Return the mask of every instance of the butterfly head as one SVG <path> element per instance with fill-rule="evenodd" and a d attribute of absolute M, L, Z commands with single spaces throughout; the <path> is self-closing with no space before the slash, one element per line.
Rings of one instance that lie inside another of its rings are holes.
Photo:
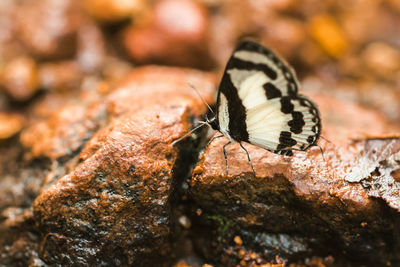
<path fill-rule="evenodd" d="M 219 130 L 220 128 L 216 117 L 212 117 L 211 119 L 207 118 L 206 119 L 207 124 L 209 124 L 210 125 L 212 129 L 220 131 Z"/>

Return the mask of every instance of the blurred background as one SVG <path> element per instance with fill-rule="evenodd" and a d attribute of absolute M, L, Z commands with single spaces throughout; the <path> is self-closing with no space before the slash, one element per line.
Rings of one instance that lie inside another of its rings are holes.
<path fill-rule="evenodd" d="M 90 0 L 79 1 L 66 0 L 0 0 L 0 138 L 6 140 L 22 131 L 32 116 L 45 118 L 63 103 L 79 99 L 107 94 L 120 79 L 133 67 L 146 64 L 160 64 L 196 68 L 213 72 L 220 75 L 235 45 L 244 38 L 252 38 L 277 51 L 295 67 L 304 91 L 318 91 L 374 108 L 393 121 L 400 121 L 400 0 L 352 0 L 348 1 L 290 0 Z M 38 101 L 42 103 L 41 108 L 37 108 Z"/>

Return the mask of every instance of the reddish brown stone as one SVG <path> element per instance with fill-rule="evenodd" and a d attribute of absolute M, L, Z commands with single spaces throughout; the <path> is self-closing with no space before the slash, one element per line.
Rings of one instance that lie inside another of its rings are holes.
<path fill-rule="evenodd" d="M 35 200 L 34 207 L 35 218 L 49 233 L 59 232 L 61 240 L 44 240 L 46 252 L 44 259 L 49 262 L 58 262 L 52 245 L 61 242 L 64 252 L 59 252 L 74 258 L 75 264 L 79 256 L 78 245 L 85 241 L 85 248 L 95 250 L 93 255 L 84 254 L 80 256 L 85 258 L 84 262 L 95 264 L 108 262 L 113 263 L 117 255 L 126 255 L 126 260 L 118 256 L 119 260 L 127 264 L 137 264 L 141 262 L 151 262 L 149 256 L 158 257 L 167 252 L 170 245 L 167 241 L 171 234 L 171 218 L 167 211 L 170 205 L 168 200 L 173 188 L 173 167 L 178 155 L 176 149 L 169 145 L 179 131 L 178 123 L 185 110 L 179 107 L 153 107 L 129 114 L 114 120 L 109 126 L 98 132 L 85 148 L 80 157 L 82 162 L 45 191 Z M 100 242 L 104 244 L 99 246 L 94 242 Z M 146 213 L 143 209 L 151 211 Z M 110 252 L 118 248 L 118 251 Z M 82 238 L 82 234 L 87 238 Z"/>
<path fill-rule="evenodd" d="M 208 27 L 208 15 L 206 9 L 200 4 L 194 1 L 178 0 L 161 0 L 155 4 L 147 23 L 145 22 L 140 25 L 133 25 L 126 29 L 123 34 L 123 44 L 129 55 L 134 61 L 141 64 L 148 63 L 159 63 L 175 65 L 205 68 L 211 66 L 211 62 L 207 47 Z"/>
<path fill-rule="evenodd" d="M 205 76 L 200 72 L 172 68 L 152 67 L 143 67 L 134 71 L 105 99 L 93 102 L 96 99 L 93 94 L 91 99 L 86 100 L 82 103 L 69 104 L 61 108 L 56 112 L 47 120 L 36 123 L 22 133 L 21 140 L 22 144 L 31 150 L 33 158 L 42 156 L 54 159 L 68 155 L 83 145 L 86 141 L 94 132 L 107 123 L 110 118 L 115 116 L 119 116 L 129 111 L 142 109 L 149 106 L 158 105 L 182 106 L 186 105 L 191 107 L 192 112 L 197 116 L 203 113 L 204 109 L 204 105 L 199 107 L 198 103 L 199 99 L 195 92 L 190 88 L 189 83 L 194 84 L 202 93 L 211 91 L 210 76 Z M 207 98 L 210 102 L 210 97 L 204 94 Z M 154 83 L 161 80 L 164 82 Z"/>
<path fill-rule="evenodd" d="M 36 93 L 38 89 L 38 78 L 37 67 L 35 62 L 32 58 L 24 57 L 18 57 L 7 63 L 0 73 L 0 86 L 2 86 L 4 91 L 14 99 L 20 101 L 26 101 Z"/>
<path fill-rule="evenodd" d="M 216 13 L 211 17 L 210 30 L 210 40 L 209 44 L 212 55 L 218 63 L 218 66 L 223 70 L 235 46 L 237 45 L 238 41 L 244 37 L 253 36 L 255 31 L 259 30 L 253 20 L 253 15 L 259 10 L 264 10 L 262 9 L 253 9 L 248 1 L 232 0 L 229 5 L 219 5 Z M 263 24 L 265 24 L 265 15 L 263 18 Z"/>
<path fill-rule="evenodd" d="M 41 244 L 41 259 L 48 263 L 82 264 L 103 265 L 101 264 L 126 265 L 161 263 L 163 257 L 170 254 L 172 245 L 169 241 L 173 234 L 173 225 L 178 223 L 178 218 L 172 218 L 170 198 L 176 183 L 188 169 L 183 163 L 188 159 L 182 156 L 190 150 L 192 145 L 173 147 L 170 142 L 177 139 L 190 129 L 191 121 L 205 112 L 206 107 L 187 83 L 192 82 L 209 101 L 213 87 L 212 76 L 191 70 L 156 67 L 145 67 L 133 71 L 126 80 L 100 103 L 69 105 L 55 112 L 53 116 L 25 131 L 22 136 L 23 144 L 28 148 L 32 149 L 33 157 L 48 157 L 53 161 L 62 157 L 68 164 L 54 168 L 47 176 L 43 190 L 33 204 L 34 217 L 43 233 Z M 84 147 L 77 158 L 73 158 L 73 153 Z M 85 144 L 87 137 L 91 139 Z"/>
<path fill-rule="evenodd" d="M 1 112 L 0 113 L 0 140 L 9 138 L 20 132 L 24 125 L 25 121 L 24 117 L 18 114 L 12 114 Z"/>
<path fill-rule="evenodd" d="M 356 102 L 380 112 L 385 115 L 385 117 L 395 122 L 400 120 L 400 95 L 396 90 L 392 84 L 374 80 L 368 80 L 361 82 L 352 81 L 347 79 L 341 81 L 337 84 L 335 83 L 328 86 L 334 89 L 332 93 L 341 98 Z M 311 87 L 321 87 L 326 86 L 327 83 L 315 77 L 310 77 L 310 82 L 303 83 L 304 87 L 310 86 Z"/>
<path fill-rule="evenodd" d="M 368 45 L 361 55 L 363 63 L 369 68 L 371 72 L 378 76 L 388 79 L 395 79 L 397 73 L 400 73 L 400 50 L 385 43 L 376 42 Z"/>
<path fill-rule="evenodd" d="M 0 231 L 1 235 L 0 242 L 0 264 L 6 266 L 22 266 L 34 261 L 41 262 L 38 258 L 38 253 L 40 249 L 40 238 L 34 224 L 32 213 L 31 204 L 40 191 L 43 184 L 41 177 L 46 176 L 46 167 L 43 161 L 38 160 L 32 168 L 28 168 L 21 159 L 22 149 L 16 137 L 1 141 L 0 144 L 0 216 L 1 220 L 0 225 Z"/>
<path fill-rule="evenodd" d="M 76 33 L 82 21 L 82 17 L 79 11 L 79 6 L 75 1 L 67 0 L 61 0 L 57 1 L 51 0 L 47 0 L 38 2 L 34 0 L 26 0 L 19 7 L 15 9 L 15 22 L 16 36 L 30 52 L 39 57 L 44 58 L 56 58 L 72 56 L 76 50 L 76 42 L 77 38 Z"/>
<path fill-rule="evenodd" d="M 1 65 L 0 70 L 6 62 L 9 62 L 16 58 L 27 54 L 24 47 L 18 42 L 16 37 L 15 30 L 15 12 L 19 7 L 20 1 L 7 1 L 0 1 L 0 47 Z"/>
<path fill-rule="evenodd" d="M 110 57 L 105 61 L 103 67 L 102 65 L 104 78 L 108 83 L 115 84 L 117 83 L 127 75 L 130 71 L 132 66 L 127 62 L 119 59 Z"/>
<path fill-rule="evenodd" d="M 79 28 L 77 35 L 77 54 L 76 52 L 77 61 L 82 71 L 88 72 L 92 72 L 101 69 L 106 60 L 106 45 L 104 37 L 99 27 L 93 23 L 88 21 Z"/>
<path fill-rule="evenodd" d="M 128 1 L 112 0 L 85 0 L 84 3 L 85 8 L 90 15 L 96 19 L 101 21 L 110 22 L 117 22 L 122 20 L 139 14 L 143 12 L 149 4 L 147 0 L 132 0 Z"/>
<path fill-rule="evenodd" d="M 58 109 L 48 120 L 36 122 L 25 131 L 21 133 L 21 143 L 32 153 L 32 157 L 35 158 L 42 156 L 52 159 L 56 159 L 63 156 L 69 155 L 78 149 L 82 146 L 86 138 L 90 137 L 91 134 L 98 129 L 100 121 L 95 120 L 96 116 L 104 112 L 105 106 L 100 104 L 96 104 L 91 107 L 90 111 L 87 110 L 87 103 L 75 103 Z"/>
<path fill-rule="evenodd" d="M 319 141 L 323 154 L 317 146 L 305 152 L 296 152 L 293 157 L 280 156 L 245 143 L 258 176 L 254 177 L 245 153 L 236 142 L 226 148 L 230 173 L 225 175 L 225 162 L 222 151 L 222 145 L 228 141 L 224 138 L 215 140 L 204 153 L 191 182 L 193 197 L 204 213 L 199 218 L 204 222 L 215 222 L 218 226 L 218 238 L 240 235 L 245 245 L 252 248 L 257 247 L 266 259 L 277 254 L 294 261 L 299 254 L 324 255 L 338 251 L 351 254 L 352 260 L 382 262 L 388 261 L 387 255 L 392 255 L 390 261 L 397 262 L 392 239 L 400 240 L 395 229 L 398 214 L 393 218 L 388 206 L 399 209 L 400 197 L 395 193 L 399 185 L 393 179 L 388 183 L 384 175 L 390 175 L 391 171 L 400 166 L 398 162 L 389 159 L 400 150 L 400 142 L 397 138 L 387 140 L 384 136 L 393 133 L 395 137 L 400 131 L 399 125 L 393 125 L 380 114 L 353 104 L 318 95 L 312 97 L 320 106 L 322 117 L 323 138 Z M 204 254 L 216 256 L 228 245 L 211 234 L 208 245 L 201 246 L 210 249 Z M 372 179 L 379 184 L 379 189 L 369 180 L 376 166 L 384 173 Z M 364 173 L 354 175 L 361 180 L 349 181 L 350 174 L 361 168 Z M 380 157 L 370 158 L 372 147 Z M 371 138 L 380 138 L 384 140 L 367 141 Z M 203 234 L 198 242 L 206 242 Z M 240 263 L 233 259 L 228 265 Z M 324 248 L 314 245 L 325 243 Z"/>
<path fill-rule="evenodd" d="M 296 20 L 283 17 L 273 17 L 268 24 L 271 27 L 267 27 L 263 30 L 262 37 L 262 41 L 273 49 L 277 51 L 285 58 L 292 58 L 298 55 L 298 48 L 301 47 L 306 40 L 306 33 L 304 25 L 300 22 Z"/>
<path fill-rule="evenodd" d="M 39 79 L 41 87 L 49 90 L 60 91 L 66 91 L 77 90 L 83 78 L 83 74 L 78 65 L 75 61 L 66 61 L 62 62 L 58 61 L 57 63 L 48 63 L 42 64 L 39 68 Z"/>

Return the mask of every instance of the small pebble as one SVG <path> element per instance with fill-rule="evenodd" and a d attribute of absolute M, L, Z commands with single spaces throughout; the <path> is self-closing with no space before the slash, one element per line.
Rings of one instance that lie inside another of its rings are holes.
<path fill-rule="evenodd" d="M 344 32 L 334 18 L 328 15 L 318 15 L 310 19 L 309 25 L 311 37 L 312 35 L 316 41 L 324 51 L 328 54 L 333 57 L 338 57 L 342 56 L 347 49 L 349 45 L 347 39 Z"/>
<path fill-rule="evenodd" d="M 34 95 L 38 89 L 38 78 L 37 67 L 35 62 L 32 58 L 26 57 L 20 57 L 14 59 L 6 64 L 4 68 L 0 74 L 0 83 L 3 87 L 6 93 L 14 99 L 18 101 L 26 101 Z"/>
<path fill-rule="evenodd" d="M 24 125 L 25 121 L 24 117 L 22 115 L 16 114 L 10 114 L 2 112 L 0 112 L 0 139 L 4 140 L 9 138 L 20 132 Z"/>
<path fill-rule="evenodd" d="M 396 48 L 382 42 L 375 42 L 368 45 L 362 54 L 362 58 L 367 67 L 379 75 L 388 78 L 392 78 L 394 74 L 400 70 L 400 50 Z"/>
<path fill-rule="evenodd" d="M 234 241 L 237 245 L 241 246 L 243 243 L 243 242 L 240 236 L 236 236 L 234 237 Z"/>
<path fill-rule="evenodd" d="M 246 252 L 244 249 L 240 249 L 237 254 L 238 258 L 241 259 L 245 256 Z"/>
<path fill-rule="evenodd" d="M 186 216 L 182 215 L 184 216 L 180 216 L 178 220 L 179 220 L 179 222 L 185 229 L 189 229 L 191 227 L 191 223 L 190 219 Z"/>
<path fill-rule="evenodd" d="M 116 22 L 130 17 L 134 15 L 139 13 L 149 4 L 147 0 L 84 0 L 84 6 L 87 12 L 93 17 L 98 20 L 106 22 Z"/>

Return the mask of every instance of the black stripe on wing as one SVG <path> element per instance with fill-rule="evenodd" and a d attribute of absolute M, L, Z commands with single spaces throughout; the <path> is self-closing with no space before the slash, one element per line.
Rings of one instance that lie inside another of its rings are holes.
<path fill-rule="evenodd" d="M 276 53 L 265 47 L 257 43 L 250 41 L 245 41 L 238 45 L 228 63 L 229 68 L 238 68 L 230 62 L 234 59 L 234 54 L 239 51 L 246 51 L 259 53 L 266 56 L 270 60 L 271 60 L 275 67 L 279 69 L 281 73 L 276 73 L 279 75 L 283 75 L 283 76 L 287 83 L 286 85 L 287 89 L 287 95 L 296 95 L 298 91 L 299 85 L 296 75 L 294 71 L 285 60 Z M 268 72 L 264 72 L 269 78 Z M 266 66 L 270 69 L 271 69 L 271 66 Z"/>
<path fill-rule="evenodd" d="M 278 74 L 271 68 L 268 65 L 264 64 L 257 64 L 250 61 L 246 61 L 235 57 L 232 57 L 229 61 L 227 65 L 227 70 L 232 69 L 246 70 L 253 71 L 261 71 L 267 75 L 271 80 L 275 80 L 277 78 Z"/>
<path fill-rule="evenodd" d="M 321 133 L 321 122 L 320 115 L 318 109 L 314 103 L 306 97 L 302 95 L 298 95 L 294 97 L 282 97 L 280 103 L 281 101 L 281 112 L 292 115 L 292 119 L 288 121 L 288 125 L 291 131 L 282 131 L 279 140 L 279 144 L 276 151 L 292 149 L 297 150 L 305 150 L 310 147 L 315 145 L 319 138 Z M 304 136 L 304 131 L 312 133 L 307 135 L 306 143 L 299 143 L 295 140 L 297 136 Z M 299 105 L 300 106 L 306 109 L 304 112 L 295 111 Z M 307 116 L 307 120 L 305 120 L 304 116 Z"/>
<path fill-rule="evenodd" d="M 223 93 L 227 99 L 228 103 L 229 123 L 229 127 L 228 125 L 230 135 L 234 140 L 239 141 L 248 141 L 249 136 L 247 131 L 246 122 L 246 109 L 238 95 L 238 91 L 233 84 L 229 76 L 225 70 L 220 86 L 218 94 L 217 105 L 217 110 L 219 110 L 220 101 L 221 93 Z M 217 116 L 218 119 L 218 113 Z"/>

